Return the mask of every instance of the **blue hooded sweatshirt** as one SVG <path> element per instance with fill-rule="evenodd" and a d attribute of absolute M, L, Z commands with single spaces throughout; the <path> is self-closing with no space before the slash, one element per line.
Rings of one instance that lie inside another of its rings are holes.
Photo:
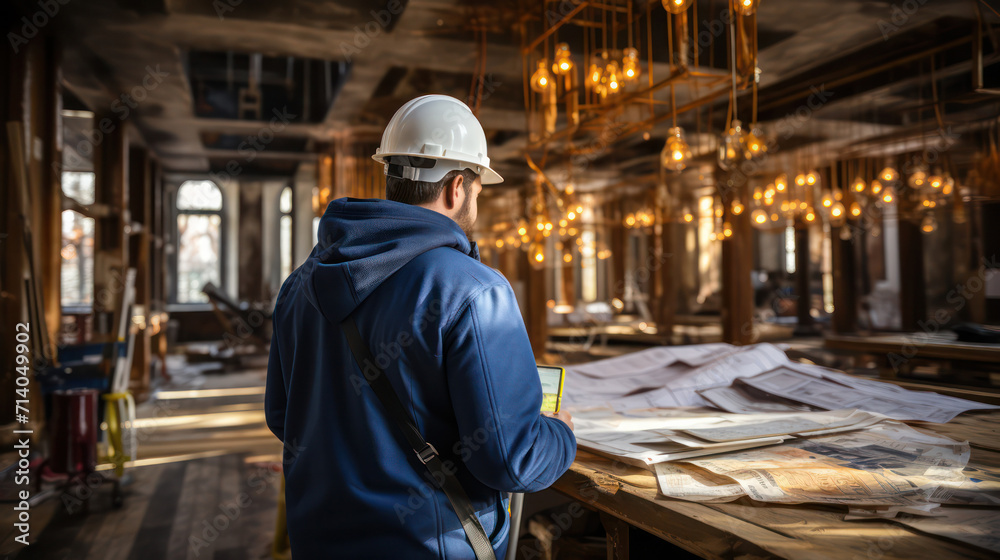
<path fill-rule="evenodd" d="M 454 220 L 425 208 L 383 200 L 337 199 L 329 205 L 319 224 L 319 241 L 306 262 L 283 283 L 275 308 L 264 405 L 267 425 L 284 444 L 283 463 L 286 482 L 287 523 L 293 558 L 300 560 L 323 558 L 476 558 L 456 514 L 361 375 L 339 325 L 350 314 L 424 438 L 457 467 L 457 474 L 500 558 L 506 553 L 509 523 L 506 492 L 536 492 L 550 486 L 572 464 L 576 449 L 575 437 L 563 422 L 540 415 L 541 387 L 528 337 L 511 287 L 502 275 L 479 261 L 478 251 Z"/>

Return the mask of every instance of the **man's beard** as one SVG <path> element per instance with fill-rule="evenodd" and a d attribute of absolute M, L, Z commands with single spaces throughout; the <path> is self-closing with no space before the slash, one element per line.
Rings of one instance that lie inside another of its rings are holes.
<path fill-rule="evenodd" d="M 453 219 L 461 228 L 469 239 L 473 239 L 474 221 L 471 216 L 471 199 L 470 192 L 466 190 L 466 196 L 464 200 L 463 205 L 459 211 Z"/>

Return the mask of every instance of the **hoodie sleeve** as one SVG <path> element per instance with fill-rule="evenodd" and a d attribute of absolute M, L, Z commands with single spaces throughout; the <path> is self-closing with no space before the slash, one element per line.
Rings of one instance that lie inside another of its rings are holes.
<path fill-rule="evenodd" d="M 287 405 L 287 397 L 278 348 L 279 344 L 276 321 L 272 333 L 267 368 L 264 407 L 266 425 L 279 440 L 284 441 L 285 414 Z"/>
<path fill-rule="evenodd" d="M 497 490 L 511 492 L 535 492 L 548 487 L 569 468 L 576 455 L 576 440 L 568 426 L 561 421 L 540 415 L 542 391 L 533 354 L 514 294 L 509 284 L 490 286 L 475 296 L 453 324 L 446 338 L 445 361 L 449 390 L 456 416 L 461 440 L 455 447 L 456 454 L 482 483 Z"/>

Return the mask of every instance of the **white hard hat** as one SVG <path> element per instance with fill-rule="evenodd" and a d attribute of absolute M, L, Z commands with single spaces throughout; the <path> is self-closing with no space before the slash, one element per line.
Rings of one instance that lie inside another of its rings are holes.
<path fill-rule="evenodd" d="M 469 107 L 456 98 L 444 95 L 425 95 L 407 102 L 394 114 L 383 133 L 380 146 L 371 158 L 385 165 L 385 175 L 427 182 L 438 182 L 449 172 L 469 168 L 480 176 L 483 185 L 503 182 L 503 178 L 490 167 L 490 160 L 487 156 L 487 142 L 482 126 Z"/>

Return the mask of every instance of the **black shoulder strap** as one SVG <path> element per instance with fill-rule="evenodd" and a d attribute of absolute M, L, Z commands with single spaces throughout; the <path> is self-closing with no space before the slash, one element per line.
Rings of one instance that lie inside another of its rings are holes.
<path fill-rule="evenodd" d="M 353 316 L 349 316 L 340 324 L 363 376 L 367 381 L 388 414 L 399 428 L 421 462 L 425 465 L 448 498 L 461 522 L 478 560 L 495 560 L 495 553 L 489 539 L 476 514 L 467 495 L 455 475 L 454 468 L 447 469 L 435 448 L 422 437 L 412 417 L 400 401 L 387 378 L 361 336 Z"/>

